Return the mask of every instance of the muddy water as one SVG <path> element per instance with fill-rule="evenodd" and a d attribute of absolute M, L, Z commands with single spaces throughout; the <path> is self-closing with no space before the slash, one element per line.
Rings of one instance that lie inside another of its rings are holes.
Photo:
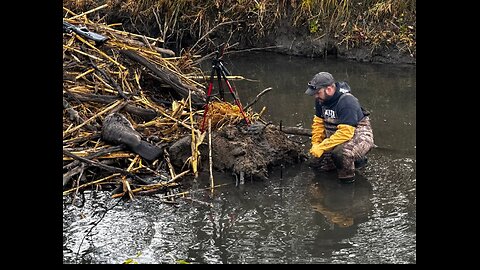
<path fill-rule="evenodd" d="M 254 105 L 256 112 L 266 105 L 265 117 L 275 123 L 282 121 L 283 125 L 309 127 L 313 113 L 313 99 L 303 94 L 309 79 L 318 71 L 329 71 L 339 80 L 347 80 L 364 107 L 370 110 L 377 148 L 369 152 L 369 165 L 359 173 L 359 178 L 354 184 L 346 185 L 338 182 L 334 173 L 318 173 L 303 164 L 283 169 L 274 168 L 267 182 L 247 182 L 241 186 L 236 186 L 232 175 L 219 173 L 214 176 L 216 184 L 227 184 L 212 192 L 201 189 L 209 185 L 208 175 L 203 174 L 195 185 L 189 198 L 178 200 L 177 204 L 160 203 L 158 197 L 139 197 L 129 202 L 112 200 L 106 192 L 87 191 L 74 205 L 65 197 L 63 225 L 63 263 L 121 263 L 129 259 L 139 263 L 179 263 L 183 261 L 194 263 L 416 263 L 416 68 L 407 66 L 362 64 L 342 61 L 301 58 L 261 53 L 248 56 L 226 58 L 226 63 L 231 72 L 257 81 L 235 81 L 242 103 L 246 104 L 262 90 L 268 87 L 274 88 Z M 308 138 L 291 138 L 303 142 L 308 149 Z"/>

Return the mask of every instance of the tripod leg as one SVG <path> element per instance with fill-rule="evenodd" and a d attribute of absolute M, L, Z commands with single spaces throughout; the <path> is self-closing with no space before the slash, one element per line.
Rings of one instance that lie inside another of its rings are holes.
<path fill-rule="evenodd" d="M 216 68 L 217 80 L 218 80 L 219 92 L 220 97 L 222 101 L 225 101 L 224 93 L 222 85 L 222 80 L 221 73 L 219 68 Z"/>
<path fill-rule="evenodd" d="M 207 92 L 206 103 L 204 109 L 204 111 L 202 123 L 200 131 L 201 131 L 202 134 L 205 130 L 205 126 L 206 118 L 208 111 L 211 94 L 213 87 L 213 80 L 215 72 L 215 68 L 212 68 Z"/>
<path fill-rule="evenodd" d="M 243 117 L 246 122 L 247 126 L 250 124 L 248 119 L 245 114 L 242 106 L 239 99 L 236 94 L 226 76 L 225 71 L 221 68 L 221 72 L 224 79 L 230 92 L 232 95 L 237 106 L 238 106 Z M 224 66 L 220 66 L 222 67 Z"/>

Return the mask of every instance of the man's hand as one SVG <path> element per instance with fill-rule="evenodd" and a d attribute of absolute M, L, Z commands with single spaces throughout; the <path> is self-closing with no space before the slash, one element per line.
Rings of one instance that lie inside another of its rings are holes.
<path fill-rule="evenodd" d="M 310 154 L 315 157 L 320 158 L 323 154 L 324 152 L 325 151 L 320 148 L 320 144 L 316 143 L 317 144 L 313 144 L 310 150 Z"/>

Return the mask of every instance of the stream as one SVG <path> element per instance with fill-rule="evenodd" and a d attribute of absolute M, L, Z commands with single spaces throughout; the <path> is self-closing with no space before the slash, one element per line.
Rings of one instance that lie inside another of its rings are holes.
<path fill-rule="evenodd" d="M 370 111 L 376 147 L 368 154 L 369 164 L 357 174 L 357 180 L 352 184 L 341 184 L 334 173 L 320 173 L 302 163 L 282 168 L 274 168 L 266 181 L 246 181 L 244 185 L 236 185 L 235 177 L 230 174 L 218 172 L 214 174 L 215 185 L 222 185 L 211 192 L 208 172 L 201 172 L 197 182 L 193 183 L 188 196 L 173 203 L 162 203 L 156 195 L 135 197 L 133 201 L 112 199 L 109 191 L 87 190 L 72 203 L 72 199 L 65 195 L 63 207 L 63 263 L 68 264 L 76 263 L 93 264 L 119 264 L 126 262 L 145 264 L 169 263 L 235 264 L 258 263 L 324 263 L 345 264 L 370 263 L 407 264 L 416 263 L 416 66 L 359 63 L 333 59 L 316 59 L 262 52 L 239 55 L 231 54 L 225 56 L 225 65 L 233 75 L 241 75 L 248 80 L 232 81 L 243 105 L 250 103 L 264 88 L 273 87 L 252 108 L 259 113 L 265 106 L 264 118 L 277 124 L 310 128 L 314 112 L 314 99 L 304 94 L 308 81 L 319 71 L 329 71 L 338 81 L 347 81 L 362 105 Z M 309 148 L 309 137 L 293 137 L 307 149 Z M 204 69 L 208 73 L 208 62 Z"/>

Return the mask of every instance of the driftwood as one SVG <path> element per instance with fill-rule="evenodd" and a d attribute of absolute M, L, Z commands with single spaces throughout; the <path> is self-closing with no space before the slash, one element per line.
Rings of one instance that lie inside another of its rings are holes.
<path fill-rule="evenodd" d="M 109 104 L 119 99 L 117 97 L 113 96 L 89 94 L 70 93 L 72 96 L 82 102 L 94 102 L 102 104 Z M 141 117 L 145 121 L 149 121 L 157 117 L 157 113 L 153 110 L 139 107 L 129 104 L 127 104 L 123 109 L 128 112 L 135 115 Z"/>
<path fill-rule="evenodd" d="M 175 56 L 175 52 L 169 49 L 161 48 L 158 47 L 150 43 L 149 40 L 153 41 L 154 44 L 158 41 L 163 42 L 163 41 L 157 39 L 153 39 L 142 35 L 138 35 L 136 34 L 123 32 L 116 30 L 112 28 L 108 28 L 109 31 L 111 35 L 115 36 L 115 39 L 130 45 L 134 47 L 143 48 L 143 47 L 147 47 L 150 49 L 162 54 L 162 56 L 169 56 L 173 57 Z M 142 39 L 142 41 L 136 40 L 133 38 Z M 127 37 L 124 36 L 127 35 Z"/>
<path fill-rule="evenodd" d="M 269 91 L 273 89 L 272 87 L 269 87 L 265 89 L 258 94 L 257 95 L 252 102 L 248 104 L 245 106 L 244 110 L 246 110 L 258 101 L 260 97 L 267 93 Z"/>
<path fill-rule="evenodd" d="M 272 127 L 285 133 L 294 135 L 307 136 L 311 136 L 312 134 L 311 129 L 295 127 L 289 127 L 281 126 L 283 127 L 272 125 Z"/>
<path fill-rule="evenodd" d="M 170 71 L 162 67 L 158 67 L 146 59 L 135 52 L 130 50 L 120 50 L 120 52 L 132 60 L 142 65 L 147 68 L 151 71 L 157 76 L 161 78 L 163 82 L 167 83 L 168 85 L 172 87 L 175 92 L 185 99 L 189 96 L 190 90 L 192 94 L 192 102 L 197 103 L 201 103 L 205 104 L 206 101 L 204 97 L 198 95 L 198 90 L 191 86 L 185 84 L 174 74 Z"/>

